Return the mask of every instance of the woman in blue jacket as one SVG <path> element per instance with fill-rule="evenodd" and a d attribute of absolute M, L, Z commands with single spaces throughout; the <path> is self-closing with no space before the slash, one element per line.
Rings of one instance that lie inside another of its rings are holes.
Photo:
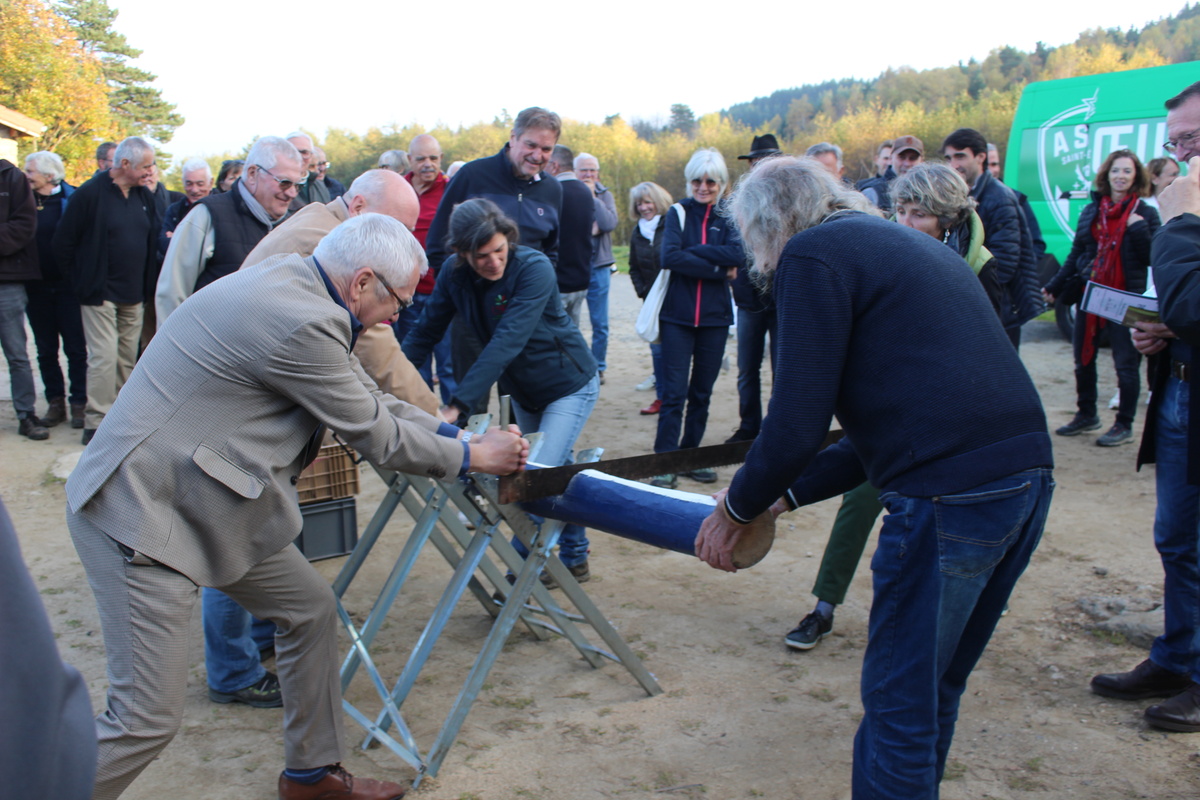
<path fill-rule="evenodd" d="M 517 244 L 518 228 L 493 202 L 478 197 L 459 204 L 450 215 L 448 245 L 453 255 L 444 262 L 431 296 L 417 324 L 403 341 L 404 354 L 414 363 L 422 363 L 456 316 L 484 346 L 458 385 L 450 404 L 463 417 L 474 407 L 486 407 L 491 386 L 498 383 L 501 393 L 512 396 L 515 421 L 523 432 L 540 431 L 544 438 L 536 459 L 547 467 L 571 463 L 574 444 L 595 405 L 599 390 L 597 364 L 582 335 L 563 310 L 553 266 L 543 253 Z M 559 557 L 580 582 L 588 580 L 588 541 L 583 527 L 568 525 L 561 534 Z M 528 554 L 518 540 L 513 542 L 520 553 Z"/>
<path fill-rule="evenodd" d="M 716 207 L 728 184 L 728 169 L 719 151 L 710 148 L 696 151 L 684 170 L 688 197 L 668 210 L 662 234 L 661 267 L 671 271 L 670 282 L 659 314 L 663 381 L 662 401 L 655 444 L 655 453 L 699 446 L 704 435 L 712 390 L 722 363 L 729 327 L 733 322 L 730 285 L 745 257 L 740 238 L 731 220 L 721 215 Z M 681 474 L 703 483 L 715 482 L 717 477 L 713 469 L 700 469 Z M 676 474 L 654 477 L 653 485 L 674 488 Z"/>

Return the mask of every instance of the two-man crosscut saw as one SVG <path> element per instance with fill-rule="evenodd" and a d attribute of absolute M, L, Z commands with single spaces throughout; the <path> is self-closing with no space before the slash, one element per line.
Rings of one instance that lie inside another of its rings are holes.
<path fill-rule="evenodd" d="M 499 502 L 507 504 L 562 494 L 574 476 L 584 470 L 594 470 L 625 479 L 639 479 L 743 463 L 752 445 L 752 440 L 622 458 L 613 460 L 525 470 L 499 479 Z M 839 429 L 829 431 L 819 449 L 824 449 L 842 438 L 843 432 Z"/>

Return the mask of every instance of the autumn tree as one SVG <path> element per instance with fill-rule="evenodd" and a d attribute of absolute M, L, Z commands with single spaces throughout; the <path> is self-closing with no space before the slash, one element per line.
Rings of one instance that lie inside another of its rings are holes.
<path fill-rule="evenodd" d="M 40 0 L 0 0 L 0 104 L 15 109 L 46 124 L 47 128 L 38 139 L 21 147 L 22 156 L 35 150 L 55 151 L 65 161 L 69 181 L 76 182 L 90 175 L 93 167 L 91 160 L 97 143 L 114 135 L 114 127 L 110 114 L 109 96 L 100 62 L 84 49 L 67 23 Z"/>
<path fill-rule="evenodd" d="M 55 9 L 71 25 L 84 49 L 99 61 L 110 90 L 110 109 L 121 138 L 132 135 L 147 136 L 165 144 L 171 139 L 176 128 L 183 124 L 184 118 L 175 111 L 176 106 L 164 100 L 160 90 L 151 85 L 158 76 L 127 63 L 141 55 L 142 51 L 131 46 L 125 36 L 111 28 L 119 12 L 108 6 L 106 0 L 62 0 Z"/>

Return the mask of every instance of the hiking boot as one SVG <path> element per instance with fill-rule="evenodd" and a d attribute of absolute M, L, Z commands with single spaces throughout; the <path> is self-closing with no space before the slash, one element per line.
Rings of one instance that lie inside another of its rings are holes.
<path fill-rule="evenodd" d="M 75 429 L 83 429 L 85 424 L 85 418 L 86 404 L 77 404 L 71 403 L 70 410 L 71 427 Z"/>
<path fill-rule="evenodd" d="M 700 483 L 715 483 L 717 480 L 717 474 L 716 469 L 704 468 L 679 473 L 683 476 Z"/>
<path fill-rule="evenodd" d="M 567 568 L 577 582 L 581 584 L 590 580 L 590 573 L 588 562 L 586 561 L 576 565 Z M 548 589 L 555 589 L 560 587 L 557 581 L 551 576 L 549 572 L 543 571 L 540 577 L 541 583 Z"/>
<path fill-rule="evenodd" d="M 675 489 L 677 485 L 677 479 L 675 474 L 664 474 L 652 478 L 649 485 L 660 488 Z"/>
<path fill-rule="evenodd" d="M 211 701 L 223 704 L 238 702 L 257 708 L 277 708 L 283 705 L 282 695 L 278 677 L 273 673 L 267 670 L 262 679 L 256 683 L 235 692 L 228 693 L 217 691 L 209 686 L 208 693 Z"/>
<path fill-rule="evenodd" d="M 799 650 L 810 650 L 832 631 L 832 616 L 827 618 L 820 613 L 814 610 L 799 622 L 796 628 L 787 634 L 785 638 L 785 643 L 789 648 Z"/>
<path fill-rule="evenodd" d="M 32 440 L 42 441 L 49 438 L 49 430 L 39 420 L 34 414 L 19 420 L 18 433 Z"/>
<path fill-rule="evenodd" d="M 1119 423 L 1115 423 L 1110 429 L 1096 440 L 1097 446 L 1112 447 L 1133 442 L 1133 437 L 1131 429 Z"/>
<path fill-rule="evenodd" d="M 1102 425 L 1098 417 L 1084 417 L 1077 414 L 1071 422 L 1059 428 L 1055 431 L 1056 435 L 1065 436 L 1074 436 L 1086 431 L 1098 430 Z"/>
<path fill-rule="evenodd" d="M 46 415 L 42 416 L 39 420 L 43 426 L 48 428 L 58 425 L 67 420 L 67 411 L 65 398 L 59 398 L 49 401 L 49 407 Z"/>

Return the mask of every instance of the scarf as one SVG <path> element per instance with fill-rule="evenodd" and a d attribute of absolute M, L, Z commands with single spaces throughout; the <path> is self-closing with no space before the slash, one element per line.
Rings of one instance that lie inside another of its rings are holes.
<path fill-rule="evenodd" d="M 1130 195 L 1117 204 L 1108 195 L 1102 198 L 1091 233 L 1097 245 L 1096 255 L 1092 265 L 1090 281 L 1120 290 L 1125 290 L 1126 282 L 1121 253 L 1124 236 L 1128 226 L 1128 218 L 1136 206 L 1138 197 Z M 1103 318 L 1089 314 L 1085 323 L 1085 337 L 1082 348 L 1082 365 L 1091 364 L 1096 352 L 1095 338 L 1106 322 Z"/>

